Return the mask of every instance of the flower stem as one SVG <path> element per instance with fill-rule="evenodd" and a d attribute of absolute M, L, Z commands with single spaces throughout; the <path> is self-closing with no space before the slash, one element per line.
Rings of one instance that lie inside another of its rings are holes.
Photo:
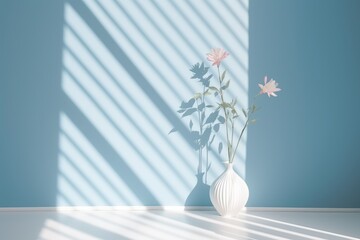
<path fill-rule="evenodd" d="M 225 102 L 224 101 L 223 93 L 221 87 L 221 79 L 219 66 L 217 66 L 218 72 L 219 81 L 220 87 L 219 92 L 220 90 L 221 101 L 223 105 L 223 108 L 225 116 L 225 120 L 226 134 L 227 141 L 228 157 L 229 162 L 230 164 L 231 156 L 231 150 L 229 144 L 230 144 L 229 140 L 228 125 L 228 117 L 225 106 L 224 105 Z"/>
<path fill-rule="evenodd" d="M 253 112 L 253 111 L 249 109 L 255 104 L 255 101 L 257 97 L 258 96 L 261 94 L 257 94 L 253 99 L 252 103 L 249 105 L 250 107 L 248 110 L 246 118 L 246 121 L 239 137 L 235 148 L 233 152 L 234 152 L 234 153 L 231 159 L 231 162 L 233 162 L 234 157 L 241 139 L 243 134 L 245 130 L 248 125 L 250 117 Z"/>
<path fill-rule="evenodd" d="M 233 144 L 234 134 L 234 119 L 232 119 L 231 122 L 231 148 L 233 148 Z M 235 151 L 233 151 L 232 154 L 233 156 L 235 153 Z M 232 156 L 231 157 L 232 159 Z"/>
<path fill-rule="evenodd" d="M 242 136 L 244 132 L 244 131 L 246 128 L 248 124 L 249 118 L 249 114 L 242 130 L 237 142 L 236 146 L 233 152 L 234 152 L 234 153 L 231 159 L 230 163 L 232 163 L 235 156 L 235 154 L 237 150 L 239 144 Z"/>

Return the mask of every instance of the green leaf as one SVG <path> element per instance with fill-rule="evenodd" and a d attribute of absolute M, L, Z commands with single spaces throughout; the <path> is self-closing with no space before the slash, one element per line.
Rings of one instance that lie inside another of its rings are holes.
<path fill-rule="evenodd" d="M 215 92 L 214 94 L 215 98 L 218 94 L 218 92 Z"/>
<path fill-rule="evenodd" d="M 213 108 L 215 106 L 211 105 L 206 105 L 206 108 Z"/>
<path fill-rule="evenodd" d="M 251 107 L 251 113 L 254 113 L 257 109 L 256 105 L 253 104 Z"/>
<path fill-rule="evenodd" d="M 225 122 L 225 118 L 223 116 L 219 116 L 218 119 L 219 122 L 223 124 Z"/>
<path fill-rule="evenodd" d="M 183 113 L 185 110 L 186 109 L 181 109 L 176 112 L 180 113 Z"/>
<path fill-rule="evenodd" d="M 245 117 L 247 117 L 247 115 L 246 111 L 242 108 L 242 111 Z"/>
<path fill-rule="evenodd" d="M 200 93 L 195 93 L 193 97 L 194 99 L 198 99 L 202 97 L 202 94 Z"/>
<path fill-rule="evenodd" d="M 190 130 L 192 130 L 193 124 L 192 120 L 190 120 L 189 125 Z"/>
<path fill-rule="evenodd" d="M 210 86 L 209 89 L 217 92 L 219 91 L 219 89 L 213 86 Z"/>
<path fill-rule="evenodd" d="M 220 142 L 218 148 L 218 152 L 220 155 L 223 148 L 223 146 L 222 142 Z"/>
<path fill-rule="evenodd" d="M 170 134 L 177 131 L 174 127 L 168 134 Z"/>
<path fill-rule="evenodd" d="M 184 114 L 181 116 L 184 117 L 190 115 L 198 110 L 196 109 L 198 108 L 191 108 L 187 110 L 186 110 Z"/>
<path fill-rule="evenodd" d="M 214 111 L 216 112 L 211 113 L 208 117 L 205 123 L 205 124 L 212 123 L 215 121 L 219 113 L 219 111 Z"/>
<path fill-rule="evenodd" d="M 223 108 L 232 108 L 232 107 L 229 103 L 225 102 L 223 102 L 218 105 L 221 106 Z"/>
<path fill-rule="evenodd" d="M 225 85 L 220 88 L 223 90 L 224 90 L 228 88 L 230 83 L 230 80 L 228 80 Z"/>
<path fill-rule="evenodd" d="M 205 96 L 211 95 L 210 89 L 208 89 L 202 94 Z"/>
<path fill-rule="evenodd" d="M 224 70 L 221 77 L 221 81 L 223 81 L 225 77 L 226 73 L 226 70 Z"/>
<path fill-rule="evenodd" d="M 235 107 L 236 103 L 237 103 L 237 99 L 236 98 L 231 101 L 231 106 L 234 107 Z"/>

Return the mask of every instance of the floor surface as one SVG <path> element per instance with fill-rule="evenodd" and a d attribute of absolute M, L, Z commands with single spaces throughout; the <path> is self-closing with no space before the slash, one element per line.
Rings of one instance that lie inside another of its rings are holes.
<path fill-rule="evenodd" d="M 360 239 L 360 211 L 344 212 L 307 211 L 303 212 L 295 211 L 245 211 L 235 218 L 224 218 L 212 211 L 171 211 L 150 210 L 146 211 L 62 211 L 58 212 L 52 211 L 0 211 L 0 240 L 23 240 L 32 239 L 52 240 L 79 239 L 83 240 L 104 239 L 137 239 L 141 240 L 152 239 L 162 239 L 171 240 L 176 239 L 187 240 L 210 239 L 273 239 L 277 240 L 288 239 L 310 239 L 317 240 L 324 239 L 328 240 L 335 239 Z"/>

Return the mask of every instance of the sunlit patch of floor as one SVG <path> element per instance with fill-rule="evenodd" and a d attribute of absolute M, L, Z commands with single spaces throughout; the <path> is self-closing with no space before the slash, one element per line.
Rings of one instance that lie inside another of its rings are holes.
<path fill-rule="evenodd" d="M 143 210 L 139 211 L 121 210 L 102 211 L 88 210 L 32 211 L 26 210 L 0 211 L 0 239 L 40 239 L 44 240 L 57 239 L 183 239 L 268 239 L 279 240 L 284 239 L 333 240 L 351 240 L 360 239 L 360 211 L 291 211 L 277 210 L 273 211 L 265 210 L 250 210 L 240 213 L 238 217 L 230 218 L 223 218 L 213 211 L 181 211 L 159 210 Z M 34 224 L 35 220 L 44 224 Z"/>

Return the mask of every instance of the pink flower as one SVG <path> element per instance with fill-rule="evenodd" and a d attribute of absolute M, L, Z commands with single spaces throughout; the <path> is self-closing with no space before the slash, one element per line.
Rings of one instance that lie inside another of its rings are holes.
<path fill-rule="evenodd" d="M 218 68 L 222 60 L 226 58 L 226 57 L 230 54 L 223 49 L 221 48 L 213 48 L 210 53 L 207 54 L 207 60 L 214 63 L 211 65 L 217 65 Z"/>
<path fill-rule="evenodd" d="M 264 79 L 264 85 L 260 84 L 257 85 L 261 88 L 260 94 L 262 94 L 267 93 L 269 97 L 272 96 L 278 96 L 274 93 L 276 92 L 281 90 L 282 89 L 278 88 L 277 89 L 278 83 L 274 82 L 276 81 L 272 79 L 268 82 L 267 81 L 267 76 L 265 76 Z"/>

